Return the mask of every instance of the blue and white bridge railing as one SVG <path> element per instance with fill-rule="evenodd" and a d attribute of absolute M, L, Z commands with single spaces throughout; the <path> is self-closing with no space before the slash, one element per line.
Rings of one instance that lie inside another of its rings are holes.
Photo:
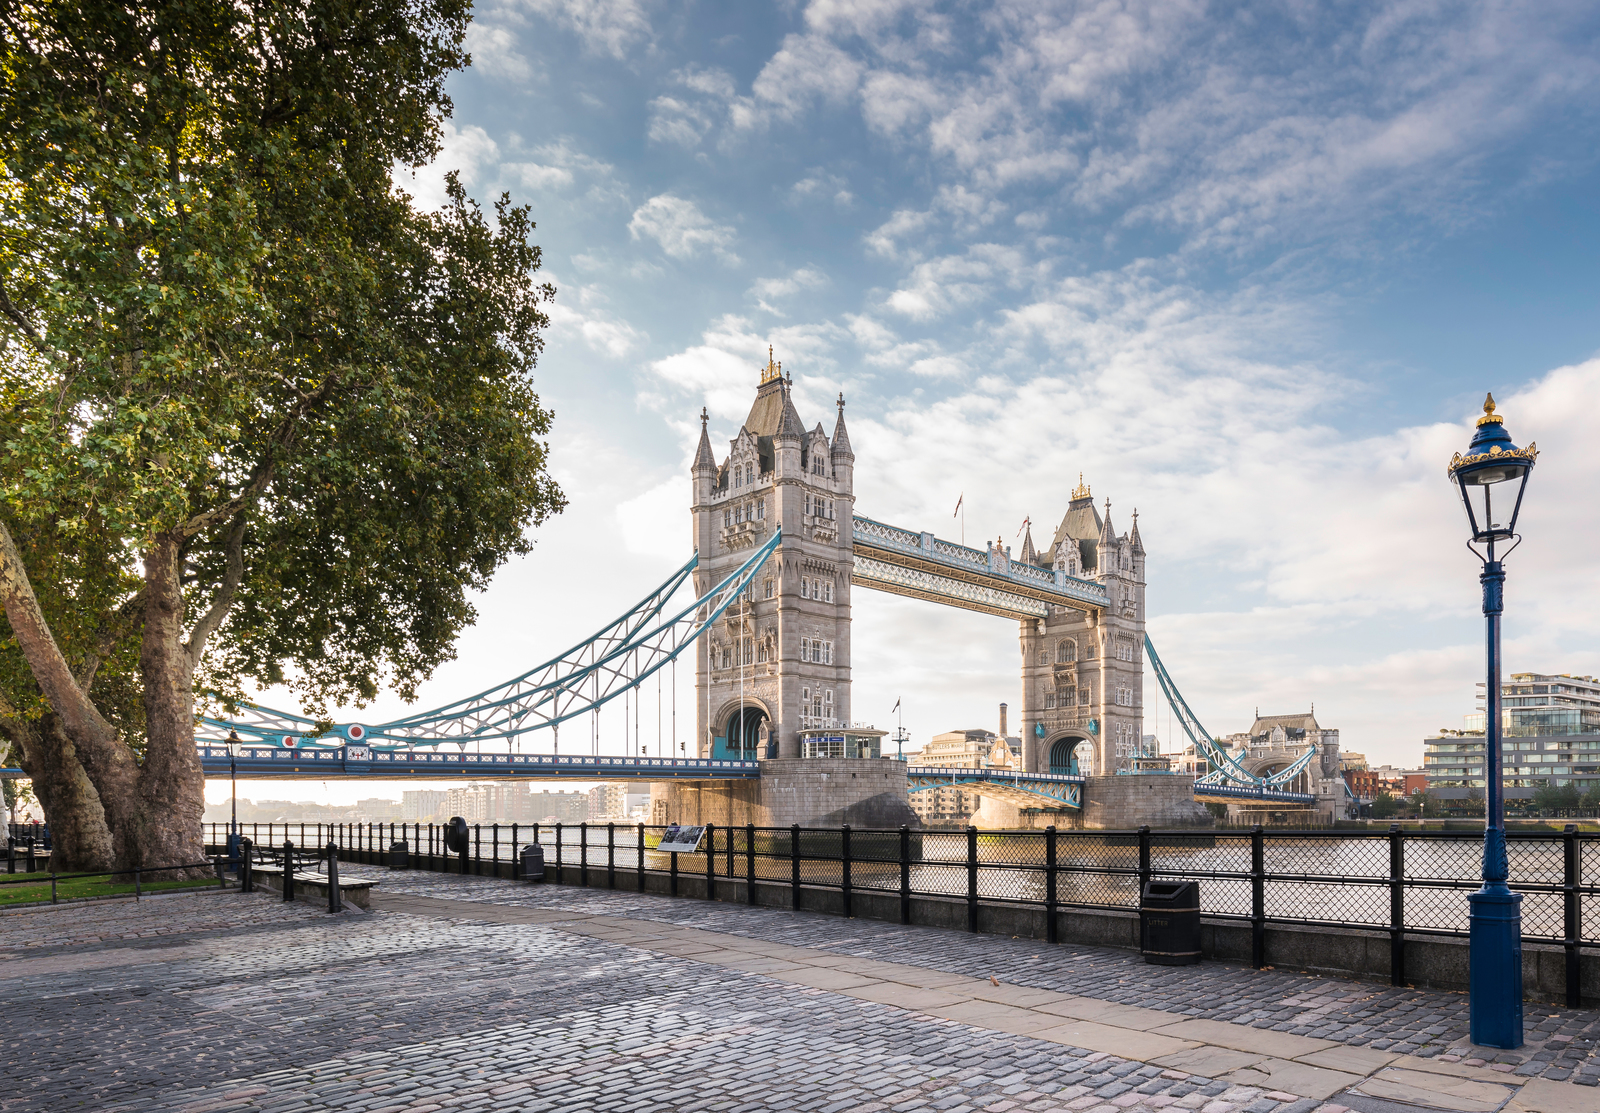
<path fill-rule="evenodd" d="M 1025 773 L 999 769 L 976 768 L 909 766 L 906 771 L 908 791 L 915 792 L 944 788 L 965 788 L 1019 807 L 1036 808 L 1081 808 L 1084 778 L 1080 776 Z"/>
<path fill-rule="evenodd" d="M 250 778 L 315 778 L 361 776 L 376 779 L 404 779 L 409 777 L 556 780 L 591 780 L 754 779 L 761 775 L 758 761 L 608 756 L 457 752 L 434 749 L 382 751 L 363 746 L 315 747 L 242 746 L 231 760 L 227 746 L 203 743 L 197 747 L 206 777 L 228 777 L 231 773 Z"/>

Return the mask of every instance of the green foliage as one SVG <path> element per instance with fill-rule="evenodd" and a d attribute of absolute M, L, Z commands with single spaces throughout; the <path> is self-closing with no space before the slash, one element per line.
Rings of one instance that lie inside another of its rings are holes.
<path fill-rule="evenodd" d="M 1413 793 L 1409 799 L 1409 805 L 1416 816 L 1424 818 L 1435 818 L 1441 813 L 1437 800 L 1429 793 L 1420 790 Z"/>
<path fill-rule="evenodd" d="M 1371 806 L 1371 810 L 1373 818 L 1384 819 L 1391 818 L 1399 814 L 1402 809 L 1402 803 L 1391 794 L 1385 791 L 1380 793 L 1375 797 Z"/>
<path fill-rule="evenodd" d="M 534 282 L 540 259 L 529 212 L 504 197 L 486 215 L 451 177 L 444 210 L 420 214 L 390 181 L 394 166 L 419 166 L 436 155 L 446 76 L 460 65 L 469 5 L 461 0 L 310 0 L 306 3 L 89 3 L 8 4 L 0 26 L 0 345 L 0 509 L 18 541 L 40 602 L 69 661 L 99 661 L 96 702 L 125 728 L 138 726 L 141 553 L 158 534 L 181 538 L 189 620 L 228 594 L 229 542 L 241 517 L 242 581 L 202 668 L 202 682 L 224 693 L 290 678 L 312 705 L 370 698 L 387 683 L 409 696 L 475 616 L 469 598 L 509 556 L 528 550 L 524 530 L 565 505 L 546 469 L 550 416 L 531 386 L 552 287 Z M 13 639 L 0 642 L 0 688 L 38 713 L 38 697 Z"/>
<path fill-rule="evenodd" d="M 1581 798 L 1577 787 L 1569 783 L 1559 786 L 1546 784 L 1534 791 L 1533 802 L 1535 807 L 1541 811 L 1548 811 L 1560 809 L 1573 809 L 1581 806 Z"/>
<path fill-rule="evenodd" d="M 1204 806 L 1209 813 L 1217 820 L 1225 820 L 1227 817 L 1227 804 L 1218 802 L 1206 802 Z"/>

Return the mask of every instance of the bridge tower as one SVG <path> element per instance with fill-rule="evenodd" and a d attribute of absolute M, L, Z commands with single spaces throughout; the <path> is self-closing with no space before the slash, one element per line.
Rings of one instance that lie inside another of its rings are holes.
<path fill-rule="evenodd" d="M 693 539 L 699 559 L 694 582 L 702 593 L 738 567 L 781 525 L 782 540 L 748 595 L 730 608 L 697 649 L 696 744 L 701 757 L 799 759 L 801 729 L 849 723 L 851 706 L 851 591 L 854 457 L 846 428 L 842 393 L 831 440 L 820 422 L 808 432 L 791 400 L 792 383 L 769 351 L 751 410 L 720 463 L 714 454 L 702 410 L 702 433 L 691 471 Z"/>
<path fill-rule="evenodd" d="M 1127 771 L 1142 748 L 1142 689 L 1145 618 L 1145 556 L 1135 510 L 1131 530 L 1119 536 L 1113 528 L 1109 498 L 1102 517 L 1082 476 L 1046 553 L 1035 552 L 1030 529 L 1021 557 L 1027 563 L 1047 564 L 1069 576 L 1098 580 L 1105 588 L 1109 605 L 1090 610 L 1053 606 L 1043 619 L 1023 619 L 1020 625 L 1024 698 L 1022 719 L 1025 769 L 1031 772 L 1073 772 L 1097 776 Z"/>

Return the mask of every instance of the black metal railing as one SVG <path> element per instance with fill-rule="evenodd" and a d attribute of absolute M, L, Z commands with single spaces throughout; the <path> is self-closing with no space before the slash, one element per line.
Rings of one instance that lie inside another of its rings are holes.
<path fill-rule="evenodd" d="M 1481 886 L 1481 834 L 1474 832 L 1284 830 L 1094 831 L 1048 829 L 1035 832 L 938 831 L 709 825 L 697 853 L 657 852 L 664 826 L 613 823 L 473 825 L 465 852 L 447 853 L 442 824 L 374 824 L 243 824 L 240 831 L 260 846 L 298 837 L 298 845 L 333 845 L 348 859 L 388 863 L 391 843 L 405 842 L 402 864 L 411 868 L 516 878 L 520 848 L 536 843 L 544 847 L 547 877 L 589 886 L 602 871 L 606 887 L 644 888 L 646 875 L 662 874 L 675 895 L 680 875 L 700 875 L 714 894 L 719 882 L 744 882 L 743 899 L 755 901 L 758 883 L 787 887 L 796 908 L 806 887 L 838 890 L 847 916 L 858 893 L 898 895 L 901 920 L 909 923 L 912 897 L 965 901 L 967 928 L 977 930 L 980 907 L 991 903 L 1045 908 L 1050 938 L 1054 938 L 1057 909 L 1136 911 L 1143 882 L 1154 880 L 1200 880 L 1203 916 L 1250 924 L 1254 962 L 1261 963 L 1267 925 L 1323 926 L 1384 932 L 1391 938 L 1391 978 L 1404 985 L 1404 942 L 1411 936 L 1465 937 L 1469 894 Z M 1600 945 L 1600 836 L 1567 830 L 1508 834 L 1512 889 L 1523 894 L 1523 941 L 1564 946 L 1574 975 L 1580 950 Z M 211 842 L 221 845 L 226 825 L 211 825 Z"/>
<path fill-rule="evenodd" d="M 217 887 L 224 890 L 228 887 L 223 858 L 216 858 L 205 861 L 162 867 L 137 866 L 121 870 L 62 873 L 41 871 L 36 875 L 0 879 L 0 886 L 29 885 L 42 885 L 48 879 L 50 886 L 50 904 L 62 903 L 59 894 L 59 882 L 92 878 L 122 878 L 133 885 L 133 895 L 136 900 L 142 899 L 145 883 L 155 875 L 177 871 L 200 870 L 214 871 Z M 68 898 L 68 902 L 81 899 L 105 899 L 126 894 L 108 894 L 104 897 L 82 898 Z M 29 904 L 43 904 L 43 900 Z"/>

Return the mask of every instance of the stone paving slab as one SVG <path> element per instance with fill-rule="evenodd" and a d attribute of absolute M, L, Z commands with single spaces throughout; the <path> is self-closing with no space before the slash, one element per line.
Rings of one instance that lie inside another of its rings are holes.
<path fill-rule="evenodd" d="M 1186 1016 L 1093 994 L 1097 975 L 1111 969 L 1120 999 L 1142 969 L 1098 962 L 1095 952 L 915 928 L 895 939 L 928 944 L 920 952 L 888 945 L 872 924 L 630 894 L 593 894 L 553 886 L 436 890 L 429 892 L 381 898 L 372 914 L 331 915 L 261 897 L 232 895 L 234 925 L 217 927 L 218 908 L 197 897 L 123 905 L 121 919 L 86 939 L 65 908 L 42 919 L 0 918 L 1 993 L 8 1006 L 0 1113 L 69 1110 L 296 1113 L 300 1110 L 427 1113 L 437 1110 L 728 1110 L 1120 1112 L 1287 1113 L 1412 1110 L 1380 1095 L 1320 1094 L 1330 1080 L 1411 1085 L 1411 1072 L 1431 1073 L 1444 1084 L 1502 1086 L 1522 1113 L 1595 1113 L 1595 1090 L 1441 1057 L 1389 1056 L 1361 1045 L 1228 1022 L 1218 1032 L 1290 1040 L 1276 1048 L 1303 1054 L 1172 1065 L 1171 1054 L 1243 1051 L 1142 1029 L 1153 1016 L 1172 1024 Z M 1307 1057 L 1358 1051 L 1369 1070 L 1345 1072 Z M 1099 1013 L 1091 1020 L 1044 1009 L 1069 1004 Z M 855 980 L 833 989 L 794 978 Z"/>
<path fill-rule="evenodd" d="M 1043 942 L 733 904 L 633 892 L 396 870 L 383 887 L 392 894 L 467 894 L 472 901 L 531 908 L 550 906 L 712 931 L 725 935 L 782 940 L 786 947 L 889 960 L 913 967 L 1062 992 L 1113 1003 L 1222 1022 L 1263 1032 L 1308 1036 L 1342 1045 L 1493 1068 L 1499 1072 L 1600 1086 L 1600 1011 L 1525 1004 L 1525 1047 L 1503 1053 L 1472 1046 L 1468 1040 L 1468 1002 L 1465 994 L 1388 987 L 1329 977 L 1208 962 L 1194 967 L 1155 967 L 1124 951 L 1070 944 L 1053 947 Z"/>

